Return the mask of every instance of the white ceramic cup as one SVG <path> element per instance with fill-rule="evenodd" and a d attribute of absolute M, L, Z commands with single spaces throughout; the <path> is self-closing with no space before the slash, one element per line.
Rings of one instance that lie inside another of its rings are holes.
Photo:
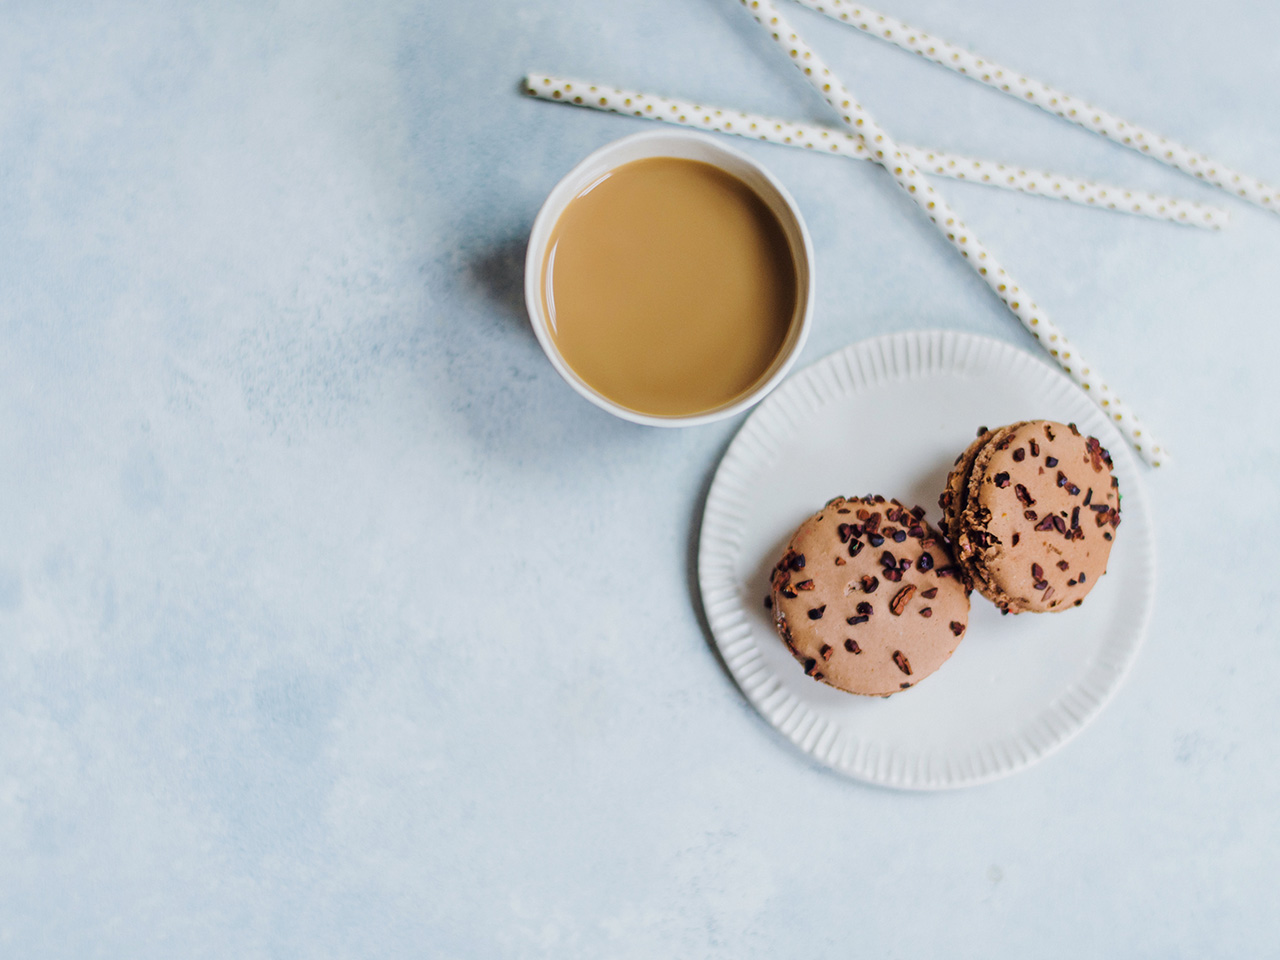
<path fill-rule="evenodd" d="M 794 199 L 777 179 L 750 157 L 707 136 L 692 132 L 656 130 L 634 134 L 610 143 L 590 154 L 564 177 L 551 192 L 536 217 L 527 248 L 525 271 L 525 300 L 535 334 L 555 369 L 578 393 L 601 408 L 623 419 L 643 424 L 668 427 L 697 425 L 728 418 L 752 406 L 769 393 L 784 377 L 803 348 L 810 327 L 814 298 L 813 253 L 809 233 Z M 565 361 L 552 336 L 542 294 L 543 268 L 551 235 L 563 211 L 581 191 L 609 171 L 629 162 L 658 156 L 701 161 L 715 166 L 745 183 L 771 210 L 782 228 L 793 257 L 797 292 L 795 311 L 785 339 L 773 362 L 751 391 L 722 406 L 694 414 L 678 416 L 654 416 L 624 407 L 591 387 Z"/>

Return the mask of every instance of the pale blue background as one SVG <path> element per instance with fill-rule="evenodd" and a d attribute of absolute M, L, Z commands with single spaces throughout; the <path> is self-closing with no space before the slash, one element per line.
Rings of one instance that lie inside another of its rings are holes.
<path fill-rule="evenodd" d="M 88 3 L 12 0 L 0 3 L 0 956 L 19 958 L 1038 956 L 1276 956 L 1280 713 L 1277 607 L 1280 219 L 798 8 L 791 13 L 888 128 L 906 140 L 1226 203 L 1235 222 L 1217 235 L 948 182 L 945 194 L 1179 455 L 1176 467 L 1146 477 L 1159 540 L 1159 604 L 1146 646 L 1122 694 L 1084 734 L 1049 761 L 996 785 L 934 796 L 897 793 L 851 783 L 809 762 L 753 714 L 711 652 L 698 612 L 691 545 L 710 474 L 740 420 L 683 432 L 637 428 L 600 413 L 559 381 L 526 325 L 520 289 L 524 241 L 541 198 L 580 156 L 643 123 L 521 99 L 515 89 L 526 69 L 554 71 L 801 118 L 825 118 L 824 108 L 733 0 L 457 2 Z M 1280 5 L 1231 0 L 1204 22 L 1200 3 L 895 0 L 890 11 L 1280 183 Z M 872 333 L 943 326 L 1032 343 L 879 171 L 864 165 L 746 143 L 798 198 L 818 249 L 818 315 L 802 364 Z"/>

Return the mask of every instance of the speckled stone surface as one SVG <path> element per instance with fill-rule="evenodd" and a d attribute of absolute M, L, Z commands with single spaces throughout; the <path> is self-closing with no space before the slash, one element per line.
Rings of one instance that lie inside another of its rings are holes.
<path fill-rule="evenodd" d="M 939 956 L 1261 956 L 1275 951 L 1280 733 L 1277 520 L 1280 220 L 802 9 L 789 11 L 886 126 L 901 139 L 1229 204 L 1234 225 L 1216 235 L 947 182 L 945 195 L 1164 439 L 1178 463 L 1147 478 L 1161 565 L 1156 616 L 1137 666 L 1115 703 L 1066 750 L 1012 779 L 964 792 L 917 796 L 852 784 L 804 759 L 753 713 L 711 651 L 698 606 L 693 560 L 698 517 L 712 471 L 738 420 L 683 432 L 640 428 L 608 417 L 560 383 L 529 330 L 520 296 L 524 240 L 544 194 L 585 153 L 644 124 L 520 98 L 524 70 L 549 70 L 799 118 L 824 119 L 824 107 L 733 0 L 257 3 L 88 5 L 15 0 L 0 7 L 0 956 L 20 958 L 619 957 Z M 1230 0 L 1206 23 L 1200 4 L 904 0 L 888 12 L 1027 70 L 1276 183 L 1280 178 L 1278 7 Z M 739 144 L 777 173 L 803 208 L 817 249 L 818 307 L 801 365 L 865 335 L 941 325 L 1034 344 L 875 168 L 765 145 Z M 1211 542 L 1227 518 L 1187 516 L 1209 491 L 1247 520 L 1248 537 Z"/>

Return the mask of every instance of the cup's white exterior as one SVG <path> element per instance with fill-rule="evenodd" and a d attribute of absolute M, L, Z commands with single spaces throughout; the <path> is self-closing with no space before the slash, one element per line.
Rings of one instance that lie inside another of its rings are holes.
<path fill-rule="evenodd" d="M 752 406 L 770 392 L 788 372 L 805 343 L 811 322 L 814 297 L 813 254 L 810 236 L 794 199 L 768 171 L 744 154 L 700 133 L 658 130 L 639 133 L 614 141 L 590 154 L 559 182 L 545 201 L 534 222 L 527 249 L 525 269 L 525 298 L 533 329 L 545 353 L 561 376 L 582 396 L 612 414 L 637 423 L 666 427 L 697 425 L 730 417 Z M 797 285 L 797 307 L 786 338 L 771 367 L 751 391 L 724 406 L 688 416 L 656 416 L 634 411 L 605 397 L 582 380 L 565 361 L 553 340 L 542 294 L 542 271 L 551 234 L 563 210 L 584 188 L 609 171 L 629 162 L 652 157 L 672 157 L 709 163 L 738 178 L 754 191 L 776 216 L 792 252 Z"/>

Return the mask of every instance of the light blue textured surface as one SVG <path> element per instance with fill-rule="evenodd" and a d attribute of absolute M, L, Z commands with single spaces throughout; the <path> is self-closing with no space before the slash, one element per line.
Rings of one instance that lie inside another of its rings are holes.
<path fill-rule="evenodd" d="M 697 610 L 692 541 L 710 473 L 738 422 L 687 431 L 648 430 L 609 418 L 560 383 L 526 325 L 520 291 L 524 239 L 543 196 L 579 157 L 642 123 L 525 100 L 515 92 L 524 70 L 542 69 L 790 116 L 824 119 L 824 107 L 733 0 L 485 2 L 80 3 L 9 0 L 0 14 L 0 957 L 301 957 L 1264 956 L 1276 951 L 1280 708 L 1276 615 L 1280 220 L 799 8 L 791 13 L 885 125 L 902 139 L 1229 204 L 1235 223 L 1218 236 L 949 182 L 944 193 L 1176 453 L 1177 465 L 1147 478 L 1161 552 L 1158 611 L 1138 665 L 1115 703 L 1067 750 L 1006 782 L 943 795 L 908 795 L 852 784 L 808 762 L 752 712 L 711 653 Z M 900 0 L 888 11 L 1034 74 L 1280 183 L 1280 6 L 1229 0 L 1205 23 L 1202 4 Z M 1032 345 L 1025 333 L 872 167 L 747 143 L 798 198 L 818 249 L 819 302 L 803 365 L 861 336 L 941 325 Z"/>

